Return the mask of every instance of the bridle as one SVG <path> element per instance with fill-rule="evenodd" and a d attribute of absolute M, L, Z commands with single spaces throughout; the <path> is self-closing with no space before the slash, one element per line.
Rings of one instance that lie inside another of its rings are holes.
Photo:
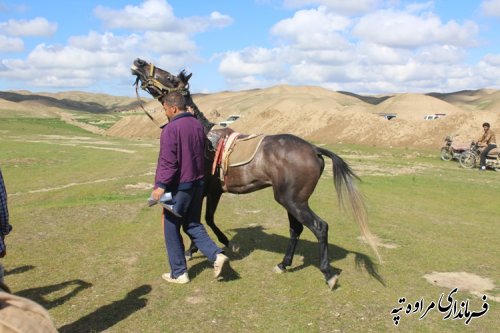
<path fill-rule="evenodd" d="M 154 98 L 158 100 L 165 95 L 174 92 L 178 92 L 185 96 L 189 95 L 189 84 L 183 87 L 173 88 L 168 87 L 161 83 L 159 80 L 155 79 L 155 72 L 156 68 L 154 64 L 150 63 L 149 77 L 143 81 L 139 77 L 137 74 L 137 78 L 134 84 L 136 87 L 136 95 L 140 105 L 144 113 L 160 128 L 162 127 L 152 116 L 144 107 L 139 95 L 138 89 L 139 85 L 139 81 L 141 81 L 141 88 L 151 94 Z M 157 97 L 154 97 L 152 92 L 156 93 Z"/>
<path fill-rule="evenodd" d="M 155 91 L 158 95 L 157 99 L 161 98 L 163 95 L 168 94 L 172 92 L 179 92 L 184 95 L 189 94 L 189 84 L 183 87 L 173 88 L 168 87 L 155 78 L 155 72 L 156 68 L 154 64 L 150 63 L 149 76 L 147 79 L 143 81 L 141 79 L 141 89 L 148 91 L 151 95 L 151 91 Z"/>

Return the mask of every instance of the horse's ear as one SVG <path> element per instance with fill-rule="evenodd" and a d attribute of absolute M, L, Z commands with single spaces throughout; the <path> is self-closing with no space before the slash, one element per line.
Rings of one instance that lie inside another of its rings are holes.
<path fill-rule="evenodd" d="M 185 70 L 183 70 L 179 73 L 178 77 L 180 81 L 186 85 L 191 77 L 192 75 L 192 73 L 191 73 L 187 75 L 186 74 Z"/>

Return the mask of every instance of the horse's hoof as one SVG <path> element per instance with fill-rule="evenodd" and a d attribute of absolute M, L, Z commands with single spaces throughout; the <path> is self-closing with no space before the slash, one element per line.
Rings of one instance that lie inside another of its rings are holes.
<path fill-rule="evenodd" d="M 273 272 L 278 274 L 282 274 L 286 272 L 286 269 L 282 269 L 279 265 L 277 265 L 273 268 Z"/>
<path fill-rule="evenodd" d="M 336 274 L 328 280 L 327 283 L 331 291 L 332 290 L 333 290 L 338 280 L 339 276 L 340 275 Z"/>
<path fill-rule="evenodd" d="M 233 252 L 238 253 L 240 249 L 240 247 L 238 243 L 233 241 L 230 241 L 227 247 L 231 249 Z"/>

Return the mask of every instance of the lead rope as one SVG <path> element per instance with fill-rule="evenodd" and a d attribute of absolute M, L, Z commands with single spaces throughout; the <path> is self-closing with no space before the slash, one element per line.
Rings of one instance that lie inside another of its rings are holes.
<path fill-rule="evenodd" d="M 140 98 L 138 91 L 138 85 L 136 85 L 136 95 L 139 102 L 139 104 L 143 111 L 154 123 L 154 124 L 160 128 L 162 128 L 161 126 L 152 116 L 144 107 L 141 99 Z"/>

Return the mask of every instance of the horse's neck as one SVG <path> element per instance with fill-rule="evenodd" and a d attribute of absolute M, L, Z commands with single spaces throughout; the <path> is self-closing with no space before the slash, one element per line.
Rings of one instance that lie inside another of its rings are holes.
<path fill-rule="evenodd" d="M 193 101 L 191 105 L 191 106 L 193 109 L 195 117 L 199 120 L 202 125 L 204 129 L 205 134 L 207 134 L 215 124 L 209 121 L 204 115 L 198 108 L 196 104 Z"/>

